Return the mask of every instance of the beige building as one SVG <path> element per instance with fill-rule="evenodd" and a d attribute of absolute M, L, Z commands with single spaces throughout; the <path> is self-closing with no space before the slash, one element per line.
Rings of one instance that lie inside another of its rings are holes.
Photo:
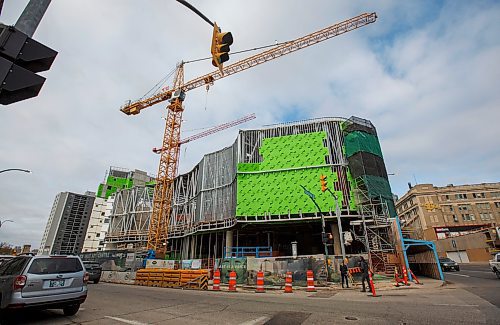
<path fill-rule="evenodd" d="M 406 236 L 417 239 L 422 239 L 434 241 L 454 237 L 461 236 L 476 232 L 480 229 L 490 228 L 500 224 L 500 183 L 487 183 L 455 186 L 451 184 L 443 187 L 438 187 L 431 184 L 420 184 L 413 187 L 396 202 L 396 209 L 401 221 L 403 232 Z M 480 244 L 485 247 L 484 242 Z"/>

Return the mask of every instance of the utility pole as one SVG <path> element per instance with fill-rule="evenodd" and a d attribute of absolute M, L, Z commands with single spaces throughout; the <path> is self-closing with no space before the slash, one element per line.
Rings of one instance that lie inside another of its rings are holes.
<path fill-rule="evenodd" d="M 326 244 L 325 237 L 325 233 L 326 235 L 325 228 L 325 223 L 324 216 L 319 206 L 315 200 L 315 195 L 306 189 L 304 186 L 300 185 L 303 189 L 305 194 L 311 199 L 317 208 L 321 218 L 322 230 L 322 240 L 324 247 L 325 254 L 325 258 L 327 273 L 327 280 L 328 282 L 331 278 L 331 274 L 328 259 L 329 261 L 328 249 L 327 242 Z"/>
<path fill-rule="evenodd" d="M 341 247 L 341 251 L 343 259 L 344 261 L 346 257 L 344 242 L 342 226 L 340 218 L 341 216 L 340 208 L 338 203 L 338 199 L 337 195 L 328 188 L 327 189 L 327 190 L 332 196 L 334 200 L 335 204 L 336 216 L 338 225 L 339 235 Z"/>

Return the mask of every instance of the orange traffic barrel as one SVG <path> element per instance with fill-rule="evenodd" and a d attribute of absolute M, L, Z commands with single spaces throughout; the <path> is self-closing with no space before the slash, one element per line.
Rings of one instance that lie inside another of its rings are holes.
<path fill-rule="evenodd" d="M 262 271 L 258 271 L 257 276 L 257 287 L 255 292 L 258 293 L 263 293 L 265 292 L 264 285 L 264 274 Z"/>
<path fill-rule="evenodd" d="M 236 291 L 236 273 L 235 271 L 231 271 L 229 274 L 229 291 Z"/>
<path fill-rule="evenodd" d="M 316 290 L 314 284 L 314 278 L 313 271 L 311 270 L 307 270 L 307 287 L 306 291 L 309 292 L 316 292 Z"/>
<path fill-rule="evenodd" d="M 217 269 L 214 271 L 213 286 L 212 290 L 215 291 L 220 291 L 220 270 Z"/>
<path fill-rule="evenodd" d="M 292 274 L 289 270 L 286 274 L 285 283 L 285 288 L 284 292 L 287 293 L 292 293 L 292 280 L 293 282 L 292 275 Z"/>

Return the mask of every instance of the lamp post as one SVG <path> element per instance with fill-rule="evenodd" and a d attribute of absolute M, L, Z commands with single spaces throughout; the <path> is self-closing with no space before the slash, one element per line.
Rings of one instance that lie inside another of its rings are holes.
<path fill-rule="evenodd" d="M 4 223 L 9 222 L 15 222 L 12 220 L 8 220 L 10 219 L 2 221 L 0 219 L 0 229 Z"/>
<path fill-rule="evenodd" d="M 8 169 L 0 170 L 0 173 L 11 171 L 19 171 L 27 173 L 32 173 L 32 171 L 30 170 L 18 168 L 10 168 Z"/>

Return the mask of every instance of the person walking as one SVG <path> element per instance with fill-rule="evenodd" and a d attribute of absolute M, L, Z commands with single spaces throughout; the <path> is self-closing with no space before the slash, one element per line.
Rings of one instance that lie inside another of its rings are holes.
<path fill-rule="evenodd" d="M 346 265 L 344 260 L 343 260 L 341 265 L 340 266 L 341 279 L 342 283 L 342 288 L 344 288 L 344 280 L 347 288 L 349 288 L 348 277 L 348 269 L 347 265 Z"/>
<path fill-rule="evenodd" d="M 361 255 L 359 265 L 360 269 L 361 267 L 362 277 L 362 288 L 361 292 L 366 292 L 365 281 L 366 281 L 370 292 L 372 292 L 372 291 L 369 280 L 369 269 L 368 264 L 365 260 Z"/>

